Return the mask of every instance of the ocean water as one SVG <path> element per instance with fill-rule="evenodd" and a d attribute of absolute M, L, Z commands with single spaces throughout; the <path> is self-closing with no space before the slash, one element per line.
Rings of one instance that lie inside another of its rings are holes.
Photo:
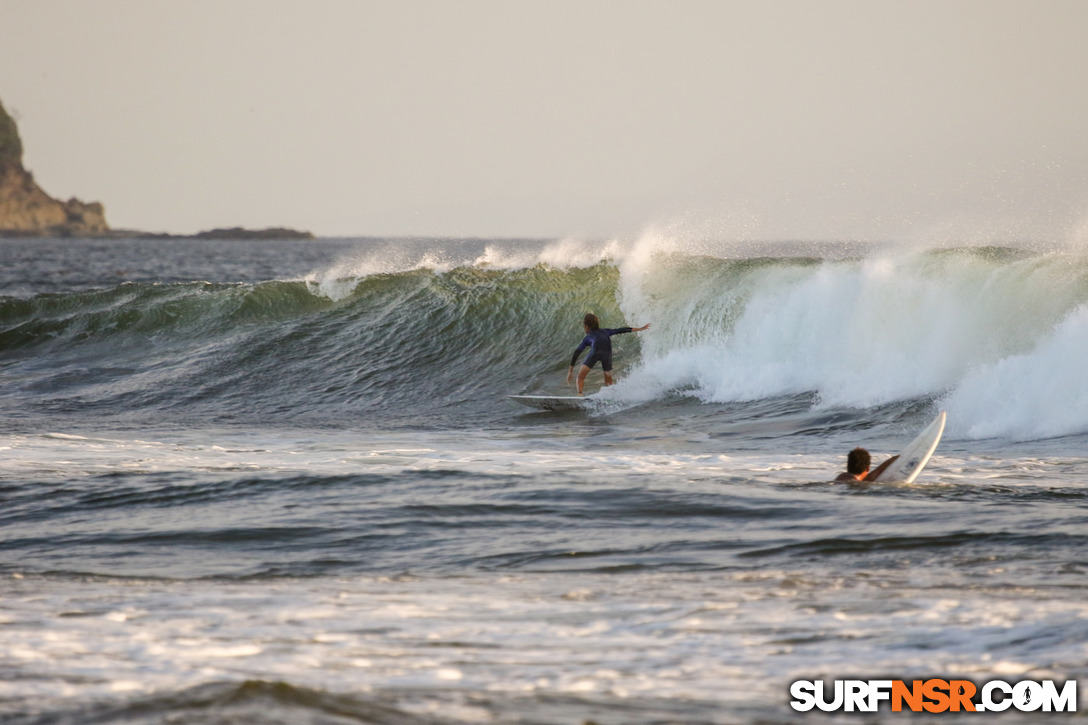
<path fill-rule="evenodd" d="M 299 242 L 0 240 L 0 720 L 12 723 L 780 723 L 805 719 L 789 707 L 791 681 L 824 678 L 1084 679 L 1088 671 L 1088 250 L 1059 245 L 1020 247 L 696 243 L 649 233 L 634 240 L 322 240 Z M 590 309 L 609 327 L 652 323 L 649 331 L 614 337 L 617 383 L 589 413 L 539 413 L 505 399 L 511 393 L 570 394 L 565 371 Z M 941 409 L 948 412 L 948 430 L 929 465 L 915 484 L 831 485 L 850 447 L 867 446 L 877 462 L 896 452 Z M 857 716 L 820 715 L 810 720 L 859 722 Z M 1001 722 L 1039 721 L 1007 712 Z M 864 722 L 903 719 L 886 712 Z"/>

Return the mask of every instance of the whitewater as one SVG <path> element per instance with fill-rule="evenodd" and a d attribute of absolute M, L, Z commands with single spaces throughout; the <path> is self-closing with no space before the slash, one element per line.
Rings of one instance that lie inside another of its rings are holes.
<path fill-rule="evenodd" d="M 720 242 L 655 231 L 618 240 L 335 239 L 296 242 L 0 239 L 0 719 L 16 723 L 659 723 L 793 722 L 788 685 L 797 679 L 954 677 L 976 681 L 1085 678 L 1088 658 L 1083 552 L 1088 488 L 1088 250 L 1058 242 L 1017 246 Z M 653 324 L 647 332 L 614 337 L 617 382 L 588 413 L 539 413 L 513 404 L 508 394 L 572 394 L 565 373 L 589 310 L 607 327 Z M 897 452 L 941 409 L 949 414 L 945 436 L 922 476 L 912 485 L 831 485 L 854 445 L 871 449 L 876 463 Z"/>

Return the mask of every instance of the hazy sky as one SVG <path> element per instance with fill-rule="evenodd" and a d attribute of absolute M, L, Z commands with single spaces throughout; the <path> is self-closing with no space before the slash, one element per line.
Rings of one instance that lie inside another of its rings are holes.
<path fill-rule="evenodd" d="M 26 165 L 53 196 L 103 201 L 113 227 L 189 233 L 218 226 L 292 226 L 323 235 L 623 236 L 653 225 L 694 229 L 720 237 L 782 239 L 883 239 L 951 235 L 1006 239 L 1085 235 L 1088 214 L 1088 0 L 608 1 L 114 0 L 0 0 L 0 99 L 19 121 Z"/>

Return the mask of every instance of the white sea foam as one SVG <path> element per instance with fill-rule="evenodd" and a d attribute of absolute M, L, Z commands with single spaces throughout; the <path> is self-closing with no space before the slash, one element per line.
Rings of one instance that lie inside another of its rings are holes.
<path fill-rule="evenodd" d="M 1088 298 L 1083 272 L 1087 262 L 1083 256 L 1055 255 L 996 261 L 981 255 L 903 254 L 812 264 L 783 262 L 740 269 L 709 265 L 692 274 L 690 262 L 650 249 L 627 256 L 622 264 L 622 307 L 628 318 L 653 322 L 653 328 L 642 336 L 643 361 L 635 374 L 645 389 L 693 389 L 704 401 L 740 401 L 815 391 L 823 405 L 865 408 L 904 399 L 949 395 L 950 431 L 967 436 L 1041 437 L 1088 432 L 1088 378 L 1077 373 L 1076 361 L 1084 359 L 1087 324 L 1082 308 Z"/>
<path fill-rule="evenodd" d="M 359 248 L 326 268 L 312 272 L 303 278 L 312 292 L 336 300 L 346 299 L 361 279 L 380 274 L 394 274 L 424 269 L 439 273 L 462 267 L 474 267 L 510 271 L 545 265 L 558 269 L 581 268 L 623 259 L 640 245 L 617 240 L 589 241 L 571 238 L 548 241 L 518 240 L 494 241 L 407 240 L 360 244 Z"/>
<path fill-rule="evenodd" d="M 1018 439 L 1052 437 L 1088 431 L 1088 380 L 1084 367 L 1088 354 L 1088 304 L 1073 311 L 1033 348 L 1022 354 L 1008 356 L 970 371 L 944 401 L 951 415 L 961 420 L 959 426 L 970 438 L 1003 437 Z"/>
<path fill-rule="evenodd" d="M 0 447 L 6 448 L 4 476 L 32 478 L 41 481 L 81 479 L 120 473 L 156 474 L 181 471 L 231 477 L 249 472 L 277 475 L 340 475 L 363 474 L 395 475 L 410 471 L 456 469 L 485 476 L 505 476 L 512 469 L 539 475 L 590 465 L 618 471 L 666 474 L 681 481 L 691 477 L 703 478 L 721 473 L 725 467 L 761 467 L 767 456 L 756 454 L 741 457 L 715 452 L 683 453 L 649 450 L 635 452 L 607 449 L 583 452 L 575 460 L 545 439 L 528 448 L 516 432 L 507 436 L 482 436 L 470 443 L 441 433 L 367 434 L 365 444 L 352 432 L 335 432 L 254 436 L 239 431 L 205 432 L 198 439 L 188 436 L 158 440 L 129 439 L 122 434 L 93 437 L 61 434 L 0 436 Z M 621 395 L 611 400 L 620 408 L 633 405 Z"/>
<path fill-rule="evenodd" d="M 1041 661 L 1060 673 L 1083 663 L 1081 638 L 1065 645 L 1046 633 L 1079 626 L 1087 606 L 1075 596 L 1010 600 L 992 596 L 985 587 L 965 590 L 952 570 L 904 579 L 901 571 L 870 570 L 855 578 L 817 569 L 783 570 L 768 568 L 753 572 L 657 573 L 618 577 L 598 574 L 478 575 L 439 579 L 367 577 L 263 583 L 51 582 L 44 598 L 38 580 L 0 582 L 10 620 L 0 633 L 3 664 L 23 671 L 19 679 L 0 683 L 0 698 L 32 698 L 46 706 L 180 690 L 209 682 L 263 680 L 347 694 L 364 689 L 484 692 L 496 697 L 533 694 L 657 699 L 681 702 L 782 706 L 783 683 L 802 677 L 889 672 L 901 677 L 962 672 L 981 679 L 1038 674 Z M 142 615 L 117 620 L 100 603 L 129 601 Z M 573 586 L 593 596 L 567 597 Z M 995 646 L 1006 654 L 991 658 Z"/>

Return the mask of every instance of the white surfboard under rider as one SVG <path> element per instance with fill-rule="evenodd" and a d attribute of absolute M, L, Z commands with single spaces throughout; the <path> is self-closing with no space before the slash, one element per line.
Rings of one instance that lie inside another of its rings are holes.
<path fill-rule="evenodd" d="M 508 398 L 523 405 L 541 410 L 552 411 L 580 411 L 588 409 L 596 402 L 592 396 L 554 396 L 532 395 L 509 395 Z"/>

